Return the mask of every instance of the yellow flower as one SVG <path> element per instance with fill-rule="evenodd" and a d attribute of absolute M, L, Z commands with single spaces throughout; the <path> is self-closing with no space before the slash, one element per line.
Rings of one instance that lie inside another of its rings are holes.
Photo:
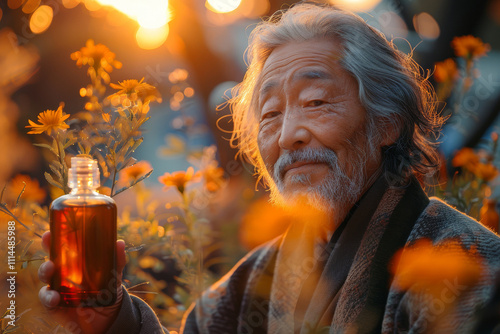
<path fill-rule="evenodd" d="M 46 132 L 49 136 L 52 131 L 63 130 L 70 127 L 64 121 L 71 115 L 67 114 L 63 114 L 62 110 L 63 106 L 61 105 L 56 111 L 52 110 L 47 110 L 43 112 L 38 115 L 38 121 L 42 124 L 37 124 L 29 120 L 30 125 L 26 126 L 26 128 L 31 128 L 33 129 L 27 133 L 29 134 L 40 134 Z"/>
<path fill-rule="evenodd" d="M 482 266 L 477 252 L 473 249 L 467 251 L 458 242 L 452 241 L 446 241 L 438 245 L 434 246 L 430 240 L 426 239 L 419 239 L 411 246 L 403 248 L 396 253 L 392 260 L 390 269 L 394 276 L 394 281 L 401 290 L 410 290 L 423 293 L 429 293 L 433 296 L 439 298 L 442 294 L 443 289 L 451 282 L 459 282 L 460 285 L 471 286 L 476 283 L 480 276 L 482 271 Z"/>
<path fill-rule="evenodd" d="M 485 55 L 490 49 L 490 45 L 486 43 L 483 43 L 481 39 L 468 34 L 467 36 L 455 37 L 451 43 L 456 55 L 460 57 L 463 57 L 469 60 L 473 58 L 479 58 Z"/>
<path fill-rule="evenodd" d="M 21 195 L 21 200 L 32 202 L 42 203 L 46 196 L 46 191 L 40 187 L 38 180 L 30 178 L 29 176 L 21 174 L 17 174 L 9 183 L 8 188 L 7 195 L 10 200 L 15 201 L 21 192 L 24 186 L 24 192 L 22 196 Z"/>
<path fill-rule="evenodd" d="M 449 58 L 450 59 L 447 59 L 442 62 L 437 62 L 435 65 L 434 79 L 438 82 L 451 82 L 457 79 L 459 75 L 455 61 L 453 59 Z"/>
<path fill-rule="evenodd" d="M 474 170 L 476 165 L 479 164 L 479 158 L 472 148 L 466 148 L 463 148 L 457 152 L 452 160 L 452 165 L 455 167 L 464 167 L 470 170 Z"/>
<path fill-rule="evenodd" d="M 152 170 L 152 167 L 149 162 L 145 161 L 140 161 L 133 165 L 125 168 L 121 171 L 120 172 L 120 177 L 119 182 L 122 184 L 129 184 L 135 181 L 139 178 L 147 173 Z"/>
<path fill-rule="evenodd" d="M 119 69 L 122 65 L 120 62 L 115 60 L 115 54 L 108 49 L 105 45 L 101 44 L 96 45 L 92 39 L 86 41 L 86 46 L 81 48 L 80 51 L 77 51 L 71 54 L 71 59 L 76 61 L 77 66 L 88 65 L 92 67 L 99 68 L 103 68 L 105 71 L 110 72 L 113 70 L 113 67 Z"/>
<path fill-rule="evenodd" d="M 189 167 L 186 172 L 182 171 L 179 171 L 171 173 L 166 173 L 158 178 L 159 182 L 165 185 L 165 189 L 169 187 L 174 186 L 183 194 L 186 183 L 193 180 L 199 176 L 199 173 L 194 173 L 193 167 Z"/>
<path fill-rule="evenodd" d="M 127 80 L 117 83 L 119 84 L 110 83 L 111 87 L 119 91 L 109 96 L 108 95 L 108 99 L 112 99 L 126 95 L 128 99 L 135 102 L 138 98 L 145 103 L 152 101 L 156 101 L 161 102 L 161 97 L 158 91 L 155 87 L 144 82 L 144 77 L 140 81 L 133 79 Z"/>

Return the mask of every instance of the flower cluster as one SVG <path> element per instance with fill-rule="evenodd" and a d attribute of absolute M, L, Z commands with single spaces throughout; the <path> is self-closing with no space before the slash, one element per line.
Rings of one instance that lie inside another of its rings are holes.
<path fill-rule="evenodd" d="M 478 72 L 473 70 L 474 62 L 478 59 L 486 55 L 490 48 L 489 44 L 483 43 L 481 39 L 470 35 L 457 37 L 453 39 L 451 44 L 457 57 L 465 63 L 463 70 L 462 90 L 461 94 L 465 93 L 471 86 L 474 79 L 478 74 Z M 438 99 L 443 100 L 449 97 L 461 77 L 460 68 L 457 64 L 456 60 L 452 58 L 449 58 L 435 64 L 434 79 L 438 84 L 437 89 Z"/>

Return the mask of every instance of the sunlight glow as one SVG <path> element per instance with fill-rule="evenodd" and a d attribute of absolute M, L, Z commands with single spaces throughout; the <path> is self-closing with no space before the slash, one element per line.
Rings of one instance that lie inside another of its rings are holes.
<path fill-rule="evenodd" d="M 357 12 L 361 12 L 368 11 L 374 8 L 382 0 L 330 0 L 331 3 L 341 8 Z"/>
<path fill-rule="evenodd" d="M 143 49 L 154 49 L 159 47 L 166 41 L 169 32 L 169 28 L 167 24 L 158 28 L 146 28 L 141 26 L 138 30 L 136 34 L 136 40 L 139 46 Z"/>
<path fill-rule="evenodd" d="M 170 19 L 168 9 L 168 0 L 143 0 L 139 1 L 135 0 L 97 0 L 102 6 L 110 6 L 130 17 L 139 23 L 140 27 L 151 29 L 156 28 L 160 28 L 166 25 Z"/>
<path fill-rule="evenodd" d="M 216 13 L 228 13 L 235 10 L 241 4 L 242 0 L 207 0 L 205 4 L 206 7 L 210 10 Z"/>

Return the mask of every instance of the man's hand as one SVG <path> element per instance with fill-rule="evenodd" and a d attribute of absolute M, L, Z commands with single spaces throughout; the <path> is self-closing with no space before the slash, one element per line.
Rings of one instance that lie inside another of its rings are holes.
<path fill-rule="evenodd" d="M 73 333 L 93 333 L 98 334 L 105 333 L 111 326 L 118 314 L 120 309 L 122 298 L 122 289 L 121 285 L 122 277 L 122 273 L 126 263 L 125 248 L 125 244 L 123 240 L 118 240 L 116 245 L 117 249 L 117 283 L 118 293 L 116 302 L 112 306 L 102 307 L 58 307 L 60 296 L 58 292 L 50 289 L 46 286 L 42 287 L 39 292 L 39 299 L 56 321 L 66 329 Z M 46 261 L 39 266 L 38 274 L 39 278 L 42 282 L 49 283 L 54 273 L 55 266 L 52 261 Z M 42 244 L 45 250 L 49 253 L 50 245 L 51 232 L 45 232 L 42 237 Z"/>

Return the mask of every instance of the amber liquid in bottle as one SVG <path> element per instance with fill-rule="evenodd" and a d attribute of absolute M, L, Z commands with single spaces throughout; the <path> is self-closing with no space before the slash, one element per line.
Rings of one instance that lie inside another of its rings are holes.
<path fill-rule="evenodd" d="M 117 229 L 117 211 L 115 201 L 107 196 L 99 194 L 95 191 L 95 186 L 98 182 L 89 182 L 84 177 L 84 182 L 73 182 L 77 185 L 70 194 L 62 196 L 52 202 L 50 210 L 50 224 L 51 236 L 50 259 L 55 263 L 55 272 L 51 280 L 50 288 L 59 292 L 61 297 L 59 306 L 67 306 L 71 307 L 86 306 L 94 307 L 111 305 L 115 303 L 117 295 L 116 249 Z"/>

